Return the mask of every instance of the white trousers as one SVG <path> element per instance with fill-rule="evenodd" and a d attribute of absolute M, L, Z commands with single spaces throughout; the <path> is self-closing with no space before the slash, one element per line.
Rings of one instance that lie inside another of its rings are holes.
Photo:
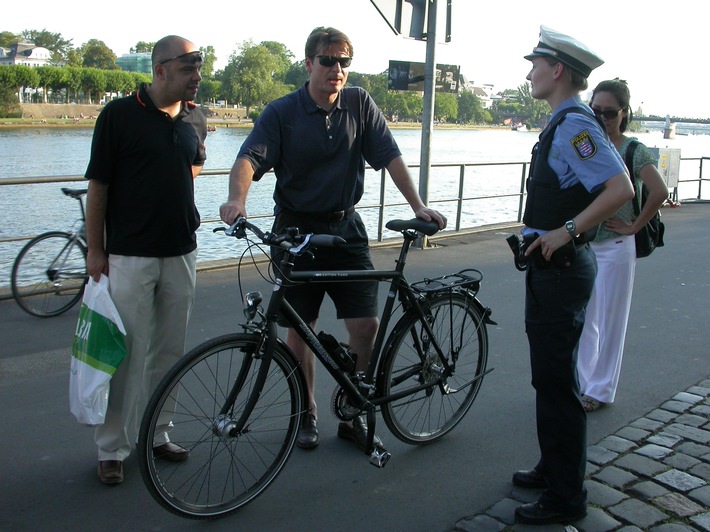
<path fill-rule="evenodd" d="M 96 426 L 94 436 L 99 460 L 124 460 L 131 452 L 131 442 L 135 441 L 146 403 L 162 377 L 184 353 L 187 326 L 194 298 L 197 250 L 189 254 L 175 257 L 157 258 L 109 255 L 110 292 L 127 332 L 126 339 L 127 355 L 110 381 L 109 401 L 104 425 Z M 166 431 L 155 436 L 157 443 L 168 442 Z"/>
<path fill-rule="evenodd" d="M 578 370 L 581 392 L 604 403 L 612 403 L 615 398 L 620 374 L 626 334 L 631 304 L 636 263 L 635 250 L 635 239 L 633 235 L 614 238 L 590 244 L 597 257 L 598 271 L 590 301 L 587 307 L 584 328 L 579 342 L 578 359 Z"/>

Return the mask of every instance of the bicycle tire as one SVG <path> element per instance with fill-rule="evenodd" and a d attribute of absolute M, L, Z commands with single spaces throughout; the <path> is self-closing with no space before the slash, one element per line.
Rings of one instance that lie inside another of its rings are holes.
<path fill-rule="evenodd" d="M 88 277 L 86 266 L 87 249 L 82 242 L 68 232 L 54 231 L 41 234 L 28 242 L 22 249 L 13 263 L 11 278 L 11 287 L 14 298 L 22 309 L 33 316 L 42 317 L 58 316 L 72 307 L 81 299 Z"/>
<path fill-rule="evenodd" d="M 165 376 L 151 397 L 141 423 L 138 446 L 140 468 L 143 480 L 154 499 L 167 510 L 183 517 L 195 519 L 214 519 L 231 514 L 257 497 L 273 482 L 286 463 L 293 449 L 305 407 L 305 384 L 301 370 L 290 352 L 281 344 L 276 345 L 264 387 L 242 433 L 233 437 L 215 430 L 217 416 L 235 382 L 244 383 L 229 409 L 229 419 L 237 421 L 252 390 L 262 360 L 257 352 L 260 335 L 242 333 L 223 336 L 206 342 L 190 351 Z M 164 433 L 167 426 L 170 441 L 190 451 L 189 457 L 183 462 L 169 462 L 153 456 L 153 434 Z"/>
<path fill-rule="evenodd" d="M 430 296 L 423 305 L 427 311 L 429 324 L 449 363 L 454 366 L 454 371 L 444 382 L 384 404 L 382 408 L 383 419 L 393 435 L 407 444 L 422 445 L 434 442 L 452 430 L 468 412 L 480 388 L 488 357 L 488 336 L 483 314 L 471 293 L 464 290 Z M 411 311 L 401 318 L 391 332 L 377 378 L 378 393 L 380 397 L 428 382 L 437 380 L 444 367 L 436 362 L 440 359 L 427 337 L 419 315 Z"/>

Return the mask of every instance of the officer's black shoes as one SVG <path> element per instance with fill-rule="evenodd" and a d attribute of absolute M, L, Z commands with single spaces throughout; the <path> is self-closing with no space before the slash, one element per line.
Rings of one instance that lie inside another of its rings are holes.
<path fill-rule="evenodd" d="M 515 512 L 515 522 L 534 525 L 541 525 L 559 523 L 573 523 L 585 517 L 587 513 L 586 505 L 565 511 L 559 511 L 551 510 L 546 508 L 538 502 L 525 504 L 517 508 Z"/>
<path fill-rule="evenodd" d="M 543 476 L 535 469 L 527 471 L 525 470 L 516 472 L 513 476 L 512 481 L 515 486 L 530 489 L 545 489 L 547 486 Z"/>

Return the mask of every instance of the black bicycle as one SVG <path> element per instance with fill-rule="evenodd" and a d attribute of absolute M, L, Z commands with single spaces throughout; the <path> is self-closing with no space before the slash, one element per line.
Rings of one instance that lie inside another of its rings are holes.
<path fill-rule="evenodd" d="M 339 420 L 351 420 L 360 415 L 367 416 L 369 463 L 383 468 L 391 454 L 373 445 L 376 412 L 380 412 L 391 433 L 404 442 L 416 445 L 432 443 L 451 431 L 469 410 L 487 373 L 488 339 L 486 324 L 492 324 L 491 311 L 476 298 L 483 274 L 474 269 L 409 284 L 403 275 L 408 252 L 420 232 L 429 236 L 438 232 L 438 224 L 417 219 L 389 221 L 387 228 L 401 232 L 404 238 L 395 270 L 351 271 L 293 271 L 293 257 L 316 252 L 318 247 L 339 246 L 343 239 L 329 235 L 299 234 L 295 227 L 280 235 L 261 231 L 243 218 L 224 230 L 227 235 L 247 239 L 247 229 L 259 238 L 248 244 L 276 246 L 286 251 L 280 265 L 272 264 L 274 290 L 264 311 L 260 292 L 246 293 L 243 332 L 217 337 L 191 350 L 167 374 L 152 395 L 142 420 L 138 445 L 140 470 L 151 495 L 166 509 L 184 517 L 200 519 L 224 517 L 250 502 L 271 484 L 288 461 L 307 410 L 306 387 L 300 366 L 285 343 L 278 338 L 276 320 L 280 314 L 294 328 L 337 382 L 330 406 Z M 391 281 L 370 363 L 366 372 L 354 372 L 354 360 L 347 347 L 325 333 L 316 334 L 283 298 L 287 289 L 298 283 L 368 280 Z M 153 452 L 154 435 L 168 432 L 171 441 L 191 451 L 188 459 L 178 463 L 161 460 Z M 397 320 L 388 331 L 392 317 Z"/>
<path fill-rule="evenodd" d="M 85 285 L 88 281 L 86 258 L 88 249 L 86 240 L 84 197 L 88 189 L 75 189 L 61 188 L 63 194 L 79 201 L 81 217 L 70 231 L 50 231 L 37 236 L 28 242 L 21 250 L 14 262 L 11 275 L 11 285 L 13 296 L 21 308 L 30 314 L 39 317 L 50 317 L 59 315 L 71 308 L 81 299 Z"/>

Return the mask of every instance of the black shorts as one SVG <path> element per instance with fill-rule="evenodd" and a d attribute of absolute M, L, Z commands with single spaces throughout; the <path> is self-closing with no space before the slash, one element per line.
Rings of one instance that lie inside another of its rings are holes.
<path fill-rule="evenodd" d="M 280 234 L 286 227 L 297 227 L 301 233 L 328 234 L 339 236 L 346 240 L 347 244 L 336 248 L 319 248 L 314 251 L 314 258 L 306 257 L 297 257 L 294 263 L 294 271 L 305 270 L 373 270 L 368 237 L 362 221 L 358 213 L 354 212 L 341 221 L 333 222 L 314 220 L 298 214 L 287 212 L 277 214 L 272 231 Z M 339 319 L 374 317 L 378 316 L 378 281 L 355 281 L 353 282 L 324 282 L 310 283 L 289 288 L 286 294 L 286 299 L 305 322 L 310 323 L 318 318 L 324 295 L 327 293 L 333 302 Z M 275 266 L 279 265 L 283 251 L 272 247 L 272 256 Z M 285 322 L 279 320 L 279 325 L 286 326 Z"/>

